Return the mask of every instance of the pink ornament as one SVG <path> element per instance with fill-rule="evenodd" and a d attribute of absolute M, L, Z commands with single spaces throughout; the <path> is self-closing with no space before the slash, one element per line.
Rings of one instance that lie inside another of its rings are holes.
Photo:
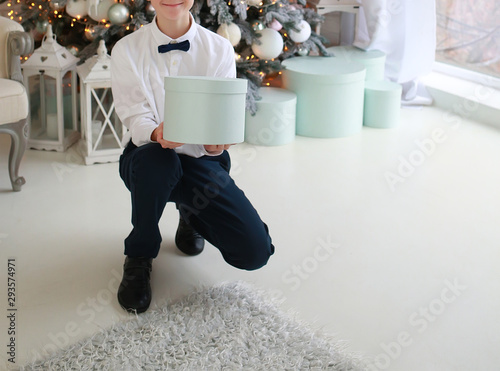
<path fill-rule="evenodd" d="M 275 19 L 273 19 L 273 20 L 268 26 L 268 28 L 275 29 L 273 30 L 279 31 L 281 30 L 283 26 L 282 25 L 280 22 Z"/>

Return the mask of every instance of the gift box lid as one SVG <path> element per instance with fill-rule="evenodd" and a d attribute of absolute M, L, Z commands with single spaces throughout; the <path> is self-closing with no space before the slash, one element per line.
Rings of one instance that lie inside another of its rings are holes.
<path fill-rule="evenodd" d="M 297 98 L 295 93 L 291 91 L 285 89 L 272 87 L 261 87 L 258 92 L 261 98 L 261 99 L 256 101 L 257 103 L 262 102 L 273 104 L 277 104 L 285 102 L 296 102 Z"/>
<path fill-rule="evenodd" d="M 359 62 L 353 62 L 338 58 L 306 56 L 307 57 L 296 57 L 288 59 L 282 62 L 282 66 L 288 71 L 295 73 L 302 74 L 307 76 L 308 81 L 321 84 L 336 84 L 347 83 L 364 80 L 366 72 L 365 66 Z"/>
<path fill-rule="evenodd" d="M 327 48 L 327 51 L 335 57 L 340 58 L 347 60 L 358 60 L 367 66 L 385 63 L 386 55 L 385 53 L 379 50 L 372 50 L 366 51 L 362 49 L 352 46 L 337 46 L 333 47 Z"/>
<path fill-rule="evenodd" d="M 402 87 L 400 84 L 389 81 L 381 80 L 379 81 L 367 81 L 365 84 L 365 89 L 368 90 L 375 91 L 394 92 L 401 95 Z"/>
<path fill-rule="evenodd" d="M 167 76 L 164 80 L 164 86 L 166 91 L 174 91 L 180 93 L 196 93 L 219 94 L 246 94 L 247 88 L 247 80 L 243 79 L 215 77 L 199 76 Z"/>

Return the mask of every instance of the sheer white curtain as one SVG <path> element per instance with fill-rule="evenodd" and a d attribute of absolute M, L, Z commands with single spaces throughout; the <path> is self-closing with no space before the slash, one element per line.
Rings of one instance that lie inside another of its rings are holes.
<path fill-rule="evenodd" d="M 426 103 L 429 99 L 418 85 L 418 78 L 430 72 L 435 58 L 436 40 L 436 10 L 435 0 L 361 0 L 362 7 L 360 11 L 357 35 L 354 45 L 365 50 L 377 49 L 387 53 L 385 73 L 387 79 L 402 84 L 403 88 L 403 100 L 409 103 Z"/>

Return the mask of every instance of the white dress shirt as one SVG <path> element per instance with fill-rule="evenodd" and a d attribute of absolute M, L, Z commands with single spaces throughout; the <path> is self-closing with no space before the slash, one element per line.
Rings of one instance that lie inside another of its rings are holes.
<path fill-rule="evenodd" d="M 153 131 L 164 119 L 164 76 L 206 76 L 236 78 L 236 72 L 234 50 L 229 41 L 215 33 L 197 24 L 191 14 L 191 26 L 187 33 L 177 39 L 172 39 L 161 31 L 156 24 L 156 17 L 151 23 L 124 37 L 117 42 L 113 48 L 111 65 L 112 85 L 112 92 L 117 114 L 121 121 L 129 130 L 123 141 L 124 146 L 131 140 L 137 147 L 151 142 L 151 135 Z M 200 157 L 208 154 L 202 144 L 186 144 L 175 149 L 177 153 L 181 153 L 194 157 Z M 158 53 L 158 46 L 172 42 L 180 42 L 188 39 L 191 47 L 187 52 L 175 50 L 164 53 Z M 189 107 L 196 110 L 196 101 L 189 102 Z M 164 126 L 169 124 L 165 121 Z"/>

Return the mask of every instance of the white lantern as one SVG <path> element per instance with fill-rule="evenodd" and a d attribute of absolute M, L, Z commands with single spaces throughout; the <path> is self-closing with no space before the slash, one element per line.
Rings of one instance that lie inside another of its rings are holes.
<path fill-rule="evenodd" d="M 25 86 L 27 87 L 30 106 L 28 122 L 30 132 L 28 143 L 29 148 L 64 151 L 79 139 L 77 108 L 77 88 L 76 65 L 79 60 L 67 50 L 56 42 L 55 37 L 52 32 L 52 28 L 48 27 L 47 33 L 44 37 L 40 48 L 36 49 L 29 59 L 22 66 Z"/>
<path fill-rule="evenodd" d="M 102 162 L 113 162 L 118 161 L 123 149 L 121 141 L 127 130 L 119 119 L 114 109 L 115 107 L 111 91 L 111 58 L 107 53 L 104 41 L 101 40 L 96 55 L 90 58 L 83 64 L 77 67 L 78 74 L 81 82 L 80 98 L 82 130 L 83 139 L 80 146 L 86 165 Z"/>

